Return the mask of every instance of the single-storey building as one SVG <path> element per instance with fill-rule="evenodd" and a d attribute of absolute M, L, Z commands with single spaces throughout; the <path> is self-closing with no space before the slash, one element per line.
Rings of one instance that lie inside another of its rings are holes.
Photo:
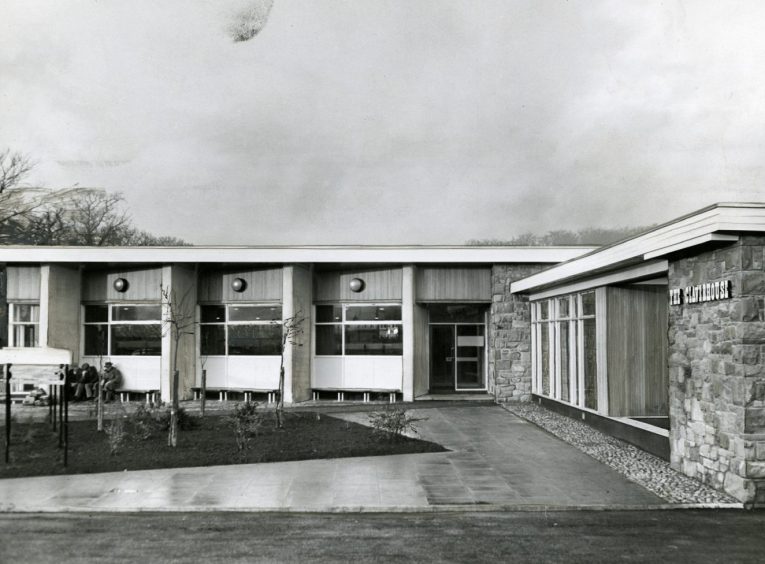
<path fill-rule="evenodd" d="M 207 386 L 223 396 L 272 394 L 278 387 L 284 323 L 297 320 L 301 331 L 284 349 L 285 403 L 317 399 L 414 401 L 442 394 L 486 394 L 498 401 L 536 401 L 590 423 L 669 459 L 675 468 L 750 503 L 765 504 L 765 204 L 717 204 L 606 247 L 346 246 L 227 247 L 1 247 L 0 260 L 5 266 L 4 312 L 8 329 L 0 361 L 40 365 L 58 363 L 64 351 L 74 364 L 113 362 L 122 373 L 124 392 L 155 392 L 169 400 L 172 363 L 177 357 L 182 398 L 193 398 L 205 373 Z M 165 322 L 171 313 L 192 321 L 177 346 Z"/>

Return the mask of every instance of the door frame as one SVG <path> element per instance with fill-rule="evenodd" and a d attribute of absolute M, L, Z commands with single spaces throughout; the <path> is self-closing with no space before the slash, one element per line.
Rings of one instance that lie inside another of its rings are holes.
<path fill-rule="evenodd" d="M 434 350 L 432 339 L 431 327 L 438 326 L 450 326 L 454 328 L 453 333 L 455 353 L 453 368 L 453 385 L 447 393 L 454 392 L 483 392 L 488 391 L 488 333 L 487 312 L 484 313 L 484 319 L 483 323 L 469 322 L 436 322 L 432 323 L 428 320 L 428 363 L 430 375 L 428 385 L 428 392 L 433 393 L 445 390 L 433 390 L 432 357 Z M 476 388 L 459 388 L 457 384 L 457 367 L 458 363 L 456 355 L 457 339 L 457 326 L 480 326 L 484 327 L 483 365 L 483 386 Z"/>

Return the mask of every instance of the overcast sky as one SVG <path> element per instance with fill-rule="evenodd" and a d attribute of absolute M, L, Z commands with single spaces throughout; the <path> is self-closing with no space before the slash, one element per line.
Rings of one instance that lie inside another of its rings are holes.
<path fill-rule="evenodd" d="M 94 186 L 124 193 L 137 226 L 202 244 L 462 243 L 471 238 L 507 238 L 529 231 L 652 224 L 719 201 L 765 201 L 765 1 L 442 0 L 276 0 L 265 28 L 251 42 L 233 43 L 225 27 L 241 1 L 192 0 L 3 0 L 0 21 L 0 146 L 27 153 L 38 163 L 29 182 L 53 187 Z"/>

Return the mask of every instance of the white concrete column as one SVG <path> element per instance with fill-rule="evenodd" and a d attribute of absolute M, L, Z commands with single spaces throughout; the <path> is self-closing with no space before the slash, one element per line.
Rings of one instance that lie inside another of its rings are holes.
<path fill-rule="evenodd" d="M 291 265 L 284 265 L 283 270 L 282 307 L 282 319 L 285 320 L 295 315 L 296 311 L 293 288 L 293 275 L 294 267 Z M 293 347 L 288 342 L 284 351 L 284 366 L 285 370 L 284 393 L 284 403 L 293 403 L 292 383 L 293 373 Z"/>
<path fill-rule="evenodd" d="M 160 384 L 160 395 L 162 401 L 167 402 L 171 400 L 170 392 L 171 382 L 171 372 L 172 356 L 173 349 L 171 332 L 163 321 L 161 328 L 162 333 L 161 340 Z M 161 285 L 163 291 L 168 288 L 172 288 L 172 266 L 162 266 Z M 169 314 L 169 305 L 163 295 L 161 307 L 161 319 L 163 320 L 167 318 Z"/>
<path fill-rule="evenodd" d="M 402 388 L 404 401 L 413 401 L 414 397 L 414 364 L 415 360 L 414 347 L 414 313 L 415 297 L 414 268 L 411 264 L 402 267 L 403 274 L 402 279 L 402 308 L 403 342 L 403 354 L 402 358 L 403 366 L 403 375 Z"/>
<path fill-rule="evenodd" d="M 179 399 L 191 399 L 191 389 L 196 383 L 197 350 L 196 343 L 196 325 L 190 322 L 196 319 L 197 285 L 197 272 L 194 266 L 177 264 L 162 267 L 162 288 L 169 291 L 171 299 L 175 301 L 176 310 L 184 317 L 187 324 L 185 331 L 192 334 L 183 335 L 179 342 L 177 361 L 179 373 Z M 172 331 L 168 324 L 162 323 L 162 348 L 160 374 L 160 393 L 163 401 L 170 401 L 171 380 L 173 367 L 172 363 L 175 350 L 175 344 Z M 162 320 L 167 319 L 170 313 L 170 307 L 166 300 L 163 296 L 162 301 Z"/>
<path fill-rule="evenodd" d="M 42 265 L 40 268 L 40 296 L 39 300 L 40 314 L 38 330 L 38 347 L 48 347 L 48 338 L 50 303 L 49 283 L 50 281 L 50 265 Z"/>

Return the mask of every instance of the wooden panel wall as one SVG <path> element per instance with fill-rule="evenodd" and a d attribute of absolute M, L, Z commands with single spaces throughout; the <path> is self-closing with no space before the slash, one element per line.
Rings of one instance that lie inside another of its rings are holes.
<path fill-rule="evenodd" d="M 331 271 L 317 272 L 314 281 L 314 302 L 348 301 L 365 302 L 395 300 L 399 302 L 402 298 L 402 291 L 403 275 L 400 267 L 379 269 L 362 269 L 351 271 Z M 365 283 L 364 290 L 357 293 L 350 290 L 350 281 L 354 278 L 361 278 Z"/>
<path fill-rule="evenodd" d="M 12 301 L 25 300 L 36 301 L 40 301 L 40 267 L 35 266 L 31 267 L 25 267 L 9 266 L 7 269 L 7 300 Z"/>
<path fill-rule="evenodd" d="M 416 300 L 420 302 L 436 302 L 441 301 L 464 302 L 490 302 L 492 298 L 491 293 L 491 268 L 459 268 L 437 267 L 423 267 L 417 269 L 416 292 Z"/>
<path fill-rule="evenodd" d="M 282 301 L 283 275 L 282 267 L 277 268 L 245 269 L 234 271 L 208 271 L 201 273 L 199 281 L 199 303 L 259 302 Z M 235 278 L 242 278 L 247 283 L 244 292 L 235 292 L 230 285 Z"/>
<path fill-rule="evenodd" d="M 429 336 L 428 313 L 427 309 L 423 306 L 415 304 L 414 307 L 413 326 L 414 334 L 414 396 L 416 397 L 427 394 L 429 390 Z"/>
<path fill-rule="evenodd" d="M 117 271 L 87 271 L 83 273 L 83 280 L 82 301 L 87 302 L 127 302 L 160 301 L 161 294 L 162 268 L 136 268 L 134 269 L 121 269 Z M 124 292 L 117 292 L 112 285 L 117 278 L 125 278 L 128 282 L 128 289 Z"/>
<path fill-rule="evenodd" d="M 668 371 L 667 367 L 668 343 L 668 301 L 666 287 L 660 286 L 633 285 L 625 287 L 611 287 L 607 288 L 608 304 L 608 326 L 607 330 L 608 348 L 608 373 L 610 416 L 666 416 L 668 412 Z"/>

